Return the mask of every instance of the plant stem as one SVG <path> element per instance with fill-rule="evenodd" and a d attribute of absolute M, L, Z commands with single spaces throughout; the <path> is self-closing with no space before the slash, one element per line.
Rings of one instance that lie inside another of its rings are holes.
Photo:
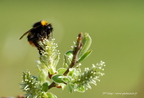
<path fill-rule="evenodd" d="M 69 69 L 73 67 L 77 62 L 77 57 L 79 52 L 82 47 L 82 34 L 81 32 L 78 36 L 76 45 L 73 50 L 73 57 L 71 63 L 67 69 L 64 73 L 65 74 L 62 74 L 66 76 L 69 72 Z M 56 86 L 56 84 L 57 83 L 53 82 L 48 86 L 48 89 L 52 89 L 51 88 Z"/>
<path fill-rule="evenodd" d="M 56 84 L 57 83 L 53 82 L 48 86 L 48 89 L 52 89 L 51 88 L 56 86 Z"/>
<path fill-rule="evenodd" d="M 66 76 L 68 73 L 70 68 L 72 68 L 77 62 L 77 58 L 79 51 L 82 47 L 82 33 L 81 33 L 78 35 L 77 44 L 74 48 L 73 53 L 73 57 L 71 63 L 68 68 L 64 73 L 65 74 L 62 74 Z"/>

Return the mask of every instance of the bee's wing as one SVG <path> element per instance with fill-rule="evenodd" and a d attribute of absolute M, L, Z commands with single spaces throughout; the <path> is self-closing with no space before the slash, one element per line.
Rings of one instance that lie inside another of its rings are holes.
<path fill-rule="evenodd" d="M 27 34 L 32 30 L 35 29 L 34 27 L 32 28 L 23 34 L 19 39 L 20 40 Z"/>
<path fill-rule="evenodd" d="M 26 32 L 18 39 L 21 40 L 28 32 L 29 34 L 30 30 Z"/>
<path fill-rule="evenodd" d="M 19 39 L 20 41 L 26 34 L 30 33 L 30 31 L 37 28 L 38 27 L 40 27 L 38 26 L 36 27 L 34 27 L 29 30 L 22 35 Z"/>

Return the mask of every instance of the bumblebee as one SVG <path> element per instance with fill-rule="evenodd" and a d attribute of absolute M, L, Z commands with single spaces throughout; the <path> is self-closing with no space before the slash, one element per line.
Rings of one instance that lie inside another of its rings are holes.
<path fill-rule="evenodd" d="M 40 50 L 43 50 L 41 46 L 40 46 L 38 42 L 41 41 L 46 38 L 47 39 L 49 39 L 51 32 L 52 34 L 53 28 L 51 24 L 50 24 L 46 21 L 39 21 L 35 23 L 34 23 L 33 27 L 22 35 L 19 39 L 21 39 L 26 35 L 27 35 L 28 43 L 29 41 L 30 45 L 37 47 L 37 48 L 39 51 L 40 54 Z"/>

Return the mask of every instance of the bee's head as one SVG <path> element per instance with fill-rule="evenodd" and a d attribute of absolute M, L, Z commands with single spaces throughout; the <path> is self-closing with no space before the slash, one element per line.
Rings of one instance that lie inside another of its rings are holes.
<path fill-rule="evenodd" d="M 48 29 L 51 33 L 53 30 L 53 28 L 51 24 L 48 24 L 47 27 L 47 31 Z"/>

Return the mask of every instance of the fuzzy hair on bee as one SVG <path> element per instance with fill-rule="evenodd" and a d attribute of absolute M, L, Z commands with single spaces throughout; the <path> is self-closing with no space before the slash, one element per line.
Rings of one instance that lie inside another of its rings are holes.
<path fill-rule="evenodd" d="M 51 32 L 52 34 L 53 29 L 52 25 L 46 21 L 39 21 L 35 23 L 34 23 L 32 28 L 26 32 L 19 38 L 20 40 L 26 35 L 27 35 L 28 43 L 29 41 L 30 45 L 37 47 L 37 49 L 38 49 L 40 54 L 41 54 L 40 51 L 43 50 L 41 46 L 40 46 L 38 42 L 43 40 L 44 39 L 49 39 Z"/>

